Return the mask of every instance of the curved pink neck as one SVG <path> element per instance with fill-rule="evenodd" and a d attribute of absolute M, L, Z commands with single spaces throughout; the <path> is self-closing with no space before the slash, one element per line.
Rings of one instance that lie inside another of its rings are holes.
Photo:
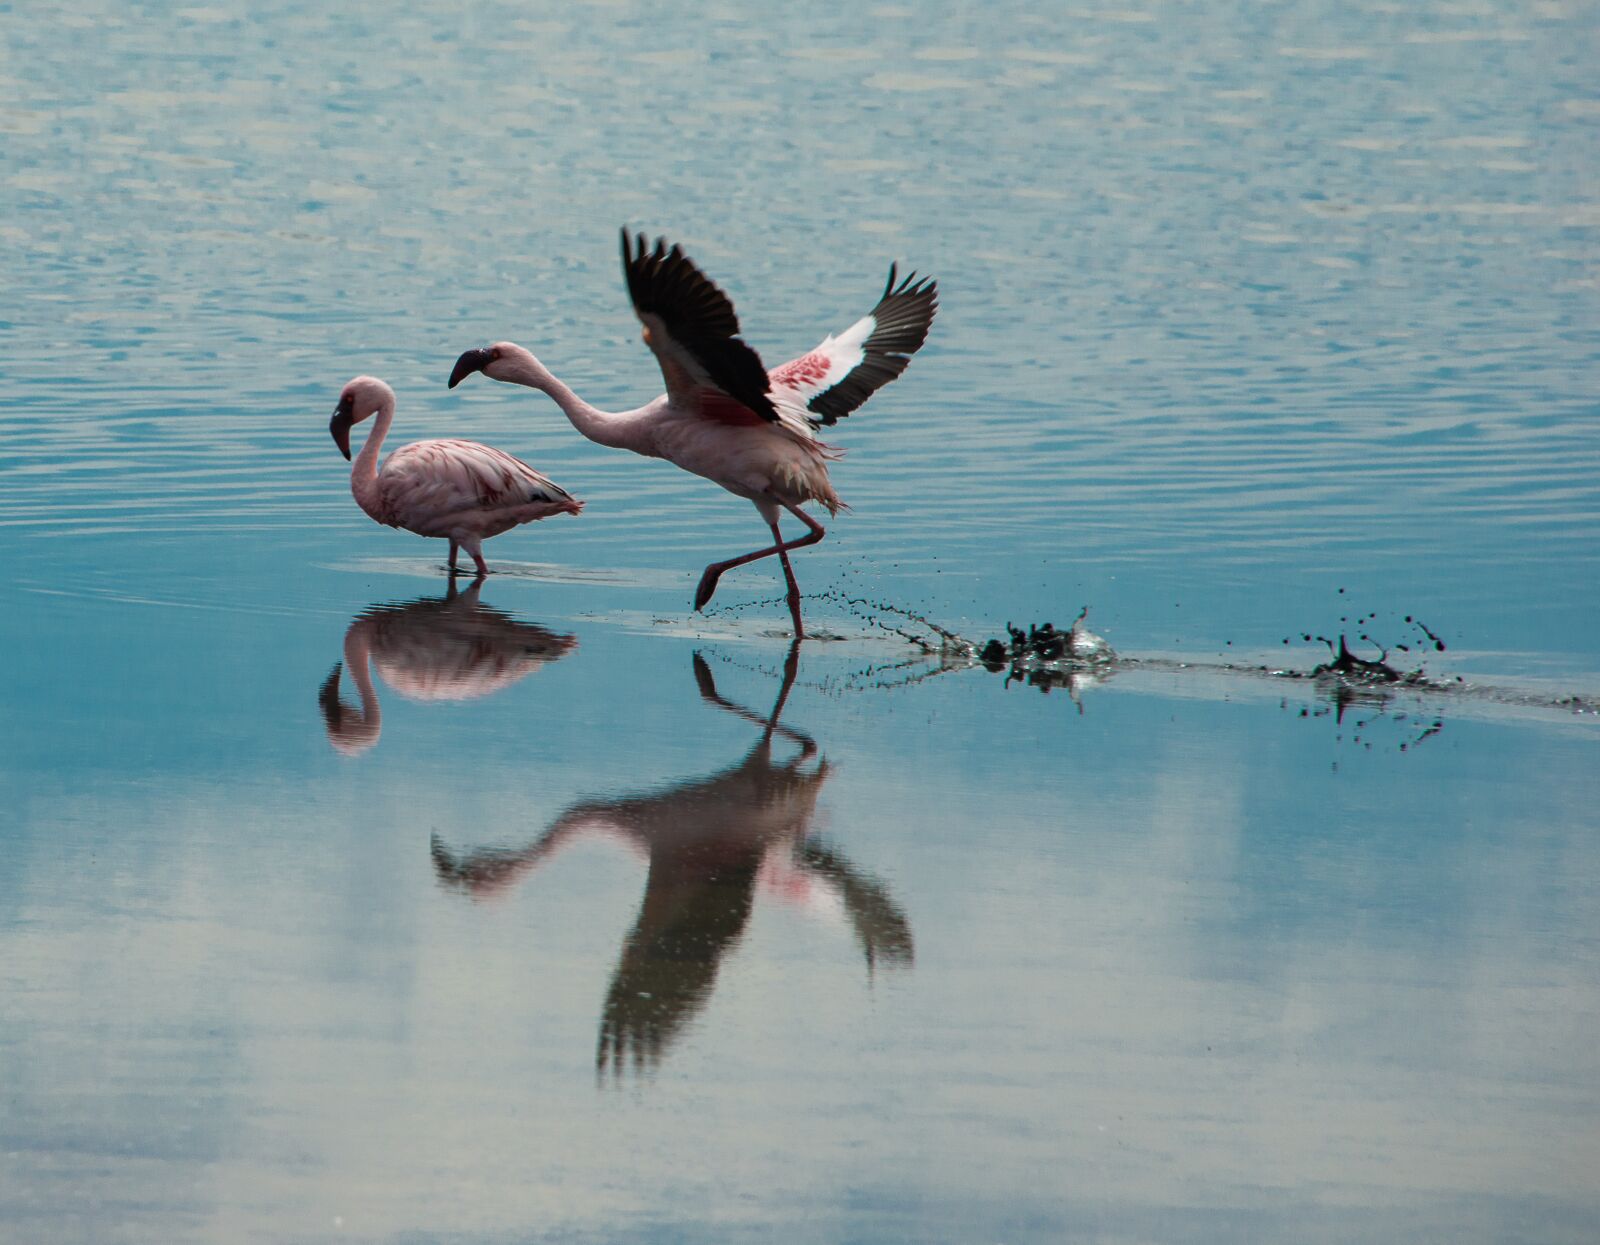
<path fill-rule="evenodd" d="M 359 618 L 347 630 L 343 647 L 343 655 L 346 667 L 356 685 L 360 699 L 362 715 L 375 726 L 381 721 L 381 711 L 370 669 L 370 638 L 368 634 L 368 620 Z"/>
<path fill-rule="evenodd" d="M 381 521 L 381 492 L 379 484 L 378 462 L 382 443 L 391 425 L 394 414 L 393 399 L 387 399 L 379 406 L 375 414 L 375 422 L 351 468 L 351 491 L 360 506 L 370 516 Z"/>
<path fill-rule="evenodd" d="M 358 618 L 347 630 L 343 647 L 344 668 L 356 686 L 360 702 L 360 710 L 347 712 L 342 705 L 337 723 L 329 723 L 329 738 L 336 748 L 347 755 L 357 755 L 368 750 L 378 741 L 382 727 L 381 707 L 370 672 L 368 626 L 366 621 Z"/>

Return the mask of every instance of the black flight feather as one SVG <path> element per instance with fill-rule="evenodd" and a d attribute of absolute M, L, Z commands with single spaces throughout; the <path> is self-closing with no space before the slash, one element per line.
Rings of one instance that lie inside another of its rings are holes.
<path fill-rule="evenodd" d="M 915 271 L 897 284 L 897 265 L 892 264 L 883 296 L 871 313 L 876 325 L 864 344 L 864 359 L 832 387 L 814 396 L 807 405 L 816 417 L 811 422 L 818 426 L 828 426 L 857 409 L 877 390 L 902 374 L 912 355 L 923 345 L 937 309 L 937 282 L 931 278 L 918 279 Z"/>
<path fill-rule="evenodd" d="M 650 249 L 643 233 L 631 240 L 626 229 L 622 230 L 622 256 L 629 295 L 638 314 L 658 315 L 671 337 L 685 349 L 718 387 L 771 423 L 779 418 L 769 396 L 768 373 L 756 351 L 740 339 L 738 318 L 728 297 L 674 244 L 669 250 L 663 237 Z"/>

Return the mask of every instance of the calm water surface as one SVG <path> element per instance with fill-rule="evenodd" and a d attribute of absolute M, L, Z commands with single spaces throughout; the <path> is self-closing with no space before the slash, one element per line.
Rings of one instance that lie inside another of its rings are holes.
<path fill-rule="evenodd" d="M 309 4 L 115 5 L 0 5 L 0 542 L 5 550 L 0 847 L 0 1239 L 34 1242 L 1593 1240 L 1600 1231 L 1600 774 L 1595 719 L 1549 703 L 1600 692 L 1600 217 L 1590 3 L 795 7 L 483 4 L 325 14 Z M 687 612 L 699 566 L 762 539 L 750 508 L 677 471 L 586 444 L 538 394 L 443 381 L 462 348 L 513 337 L 601 406 L 634 406 L 657 391 L 613 253 L 623 222 L 678 239 L 737 300 L 748 339 L 775 362 L 866 311 L 892 258 L 939 276 L 943 311 L 909 373 L 839 429 L 838 488 L 855 509 L 796 564 L 823 640 L 791 653 L 769 570 L 734 571 L 708 618 Z M 467 434 L 522 454 L 590 502 L 588 512 L 493 541 L 486 585 L 447 595 L 438 550 L 362 517 L 325 429 L 341 383 L 364 371 L 396 385 L 399 438 Z M 1009 622 L 1089 618 L 1136 666 L 1047 694 L 923 656 L 839 597 L 884 600 L 982 640 Z M 1427 668 L 1492 692 L 1341 702 L 1312 685 L 1219 668 L 1318 660 L 1300 634 L 1361 630 L 1425 657 L 1412 615 L 1447 641 Z"/>

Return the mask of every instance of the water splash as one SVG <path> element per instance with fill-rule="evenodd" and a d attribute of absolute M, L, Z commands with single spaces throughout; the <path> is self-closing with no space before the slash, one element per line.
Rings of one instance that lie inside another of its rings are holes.
<path fill-rule="evenodd" d="M 969 658 L 975 650 L 975 645 L 954 631 L 935 622 L 920 612 L 890 603 L 852 595 L 839 588 L 804 594 L 802 600 L 823 602 L 842 607 L 852 616 L 875 630 L 898 637 L 927 654 L 950 658 Z M 707 608 L 704 612 L 707 616 L 730 616 L 751 609 L 785 605 L 786 597 L 775 597 Z M 810 638 L 842 638 L 823 633 L 810 633 Z M 915 631 L 917 627 L 923 628 L 926 634 Z M 904 620 L 897 624 L 890 618 Z"/>
<path fill-rule="evenodd" d="M 1576 693 L 1549 694 L 1521 688 L 1467 682 L 1463 677 L 1433 675 L 1421 665 L 1407 670 L 1391 660 L 1391 652 L 1410 653 L 1420 646 L 1444 653 L 1449 647 L 1440 634 L 1412 614 L 1403 615 L 1404 625 L 1421 634 L 1384 644 L 1377 639 L 1382 612 L 1340 615 L 1339 623 L 1355 630 L 1356 644 L 1373 644 L 1377 656 L 1363 656 L 1353 648 L 1347 631 L 1298 633 L 1302 641 L 1326 646 L 1329 658 L 1308 668 L 1238 662 L 1198 662 L 1121 654 L 1085 625 L 1091 607 L 1084 606 L 1067 630 L 1048 622 L 1019 626 L 1007 622 L 1006 635 L 978 644 L 911 608 L 831 589 L 807 595 L 805 599 L 837 605 L 876 631 L 902 640 L 917 650 L 916 656 L 889 662 L 871 662 L 860 670 L 810 685 L 831 694 L 905 686 L 944 674 L 979 668 L 1044 692 L 1063 688 L 1083 712 L 1082 693 L 1123 672 L 1140 671 L 1312 682 L 1338 720 L 1351 705 L 1370 705 L 1381 715 L 1403 720 L 1392 711 L 1395 694 L 1402 693 L 1600 717 L 1600 697 Z M 781 606 L 785 599 L 778 597 L 710 608 L 706 614 L 729 616 L 751 609 Z M 819 631 L 812 638 L 848 641 L 849 636 Z M 1413 747 L 1438 731 L 1430 726 L 1409 743 Z"/>

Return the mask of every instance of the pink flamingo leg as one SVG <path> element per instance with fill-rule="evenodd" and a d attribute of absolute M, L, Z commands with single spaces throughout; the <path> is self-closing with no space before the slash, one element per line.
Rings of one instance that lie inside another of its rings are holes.
<path fill-rule="evenodd" d="M 455 539 L 451 538 L 449 542 L 448 567 L 449 572 L 453 577 L 458 571 L 457 563 L 458 547 L 458 543 Z"/>
<path fill-rule="evenodd" d="M 810 516 L 796 506 L 783 502 L 785 508 L 798 518 L 810 529 L 806 535 L 788 542 L 782 540 L 776 520 L 768 521 L 776 542 L 772 546 L 721 562 L 714 563 L 705 568 L 695 594 L 694 608 L 699 611 L 713 596 L 721 576 L 727 570 L 777 554 L 782 562 L 788 587 L 788 602 L 795 627 L 796 640 L 804 637 L 799 608 L 799 592 L 797 583 L 787 556 L 788 551 L 816 543 L 824 537 L 825 529 Z"/>
<path fill-rule="evenodd" d="M 787 583 L 786 599 L 794 625 L 794 640 L 798 641 L 804 638 L 805 634 L 800 612 L 800 593 L 788 556 L 787 549 L 781 542 L 776 522 L 772 526 L 775 538 L 779 540 L 778 553 Z"/>

